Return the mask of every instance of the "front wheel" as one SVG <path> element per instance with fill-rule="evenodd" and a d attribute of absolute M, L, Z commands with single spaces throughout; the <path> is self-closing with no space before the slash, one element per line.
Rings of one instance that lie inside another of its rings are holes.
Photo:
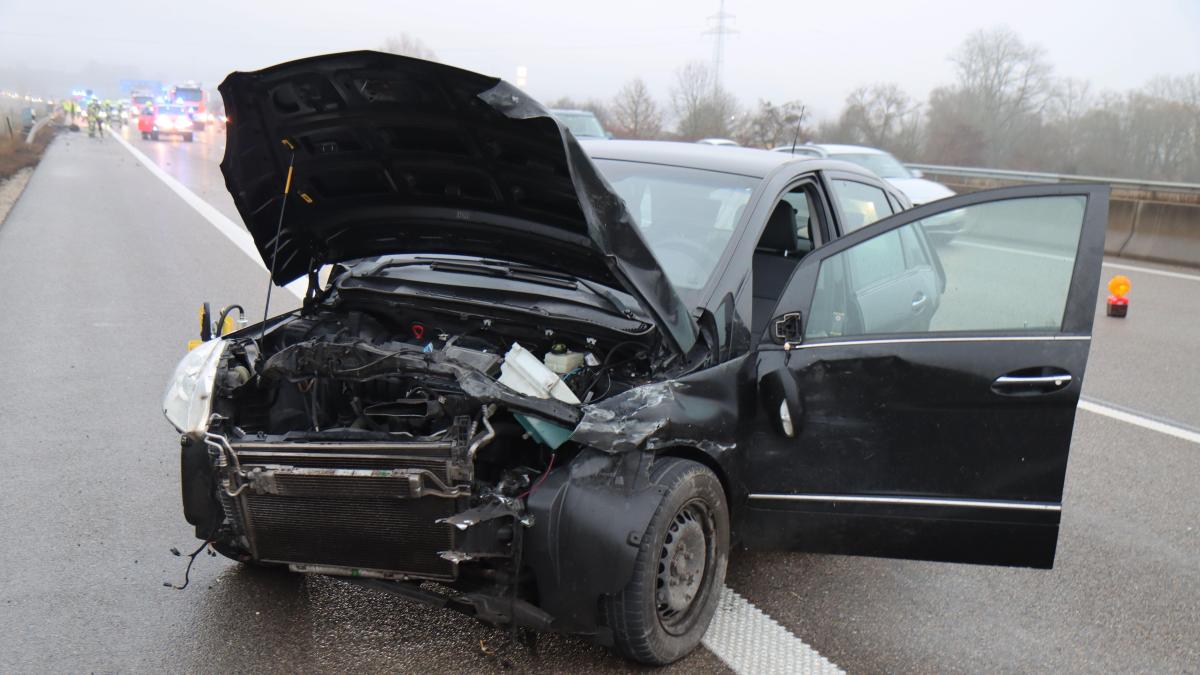
<path fill-rule="evenodd" d="M 184 136 L 184 138 L 185 142 L 189 142 L 190 143 L 194 141 L 194 135 L 193 133 L 189 133 Z"/>
<path fill-rule="evenodd" d="M 716 610 L 727 568 L 730 530 L 727 502 L 720 481 L 708 468 L 696 462 L 674 458 L 662 458 L 652 466 L 652 481 L 666 490 L 641 540 L 632 579 L 620 593 L 605 600 L 604 607 L 607 623 L 613 631 L 616 650 L 626 657 L 645 664 L 664 665 L 684 657 L 699 644 Z"/>

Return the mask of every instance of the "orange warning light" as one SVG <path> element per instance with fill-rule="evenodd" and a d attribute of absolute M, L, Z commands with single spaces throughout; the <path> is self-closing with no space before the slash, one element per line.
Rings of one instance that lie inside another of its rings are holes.
<path fill-rule="evenodd" d="M 1108 288 L 1112 294 L 1117 297 L 1124 297 L 1130 291 L 1131 285 L 1129 278 L 1124 275 L 1116 275 L 1109 281 Z"/>
<path fill-rule="evenodd" d="M 1107 300 L 1106 314 L 1111 317 L 1122 318 L 1127 317 L 1129 301 L 1125 296 L 1130 291 L 1131 285 L 1130 280 L 1124 275 L 1116 275 L 1110 281 L 1108 285 L 1111 294 Z"/>

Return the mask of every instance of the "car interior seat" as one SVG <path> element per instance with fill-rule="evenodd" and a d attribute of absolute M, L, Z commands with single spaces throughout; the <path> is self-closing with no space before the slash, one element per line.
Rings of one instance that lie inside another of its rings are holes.
<path fill-rule="evenodd" d="M 775 206 L 756 248 L 752 262 L 752 329 L 756 338 L 761 335 L 792 273 L 802 257 L 812 249 L 811 239 L 800 238 L 795 209 L 788 201 L 782 200 Z"/>

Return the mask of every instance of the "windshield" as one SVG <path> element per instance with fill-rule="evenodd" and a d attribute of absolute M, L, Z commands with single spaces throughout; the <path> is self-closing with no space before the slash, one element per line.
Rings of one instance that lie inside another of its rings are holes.
<path fill-rule="evenodd" d="M 200 101 L 202 97 L 202 93 L 200 89 L 190 89 L 180 88 L 175 90 L 175 96 L 176 100 L 180 100 L 188 102 L 196 102 Z"/>
<path fill-rule="evenodd" d="M 160 106 L 157 110 L 157 114 L 162 115 L 182 115 L 186 113 L 181 106 Z"/>
<path fill-rule="evenodd" d="M 845 154 L 831 154 L 830 158 L 854 163 L 871 171 L 881 178 L 912 178 L 911 173 L 892 155 L 885 153 L 849 153 Z"/>
<path fill-rule="evenodd" d="M 598 119 L 591 113 L 565 113 L 556 112 L 552 114 L 568 128 L 572 134 L 578 137 L 606 138 L 606 134 Z"/>
<path fill-rule="evenodd" d="M 133 96 L 132 99 L 133 103 L 140 106 L 142 105 L 151 104 L 153 101 L 153 97 L 149 96 Z"/>
<path fill-rule="evenodd" d="M 707 284 L 733 234 L 758 179 L 735 174 L 646 163 L 598 159 L 594 162 L 625 202 L 641 233 L 673 285 L 686 301 L 697 302 L 696 293 Z"/>

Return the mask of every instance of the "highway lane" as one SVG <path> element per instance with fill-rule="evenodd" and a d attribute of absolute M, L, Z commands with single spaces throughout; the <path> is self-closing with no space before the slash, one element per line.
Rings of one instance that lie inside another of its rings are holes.
<path fill-rule="evenodd" d="M 180 594 L 158 585 L 183 569 L 164 547 L 193 541 L 179 512 L 173 435 L 157 410 L 160 391 L 185 339 L 194 335 L 194 308 L 202 298 L 220 303 L 261 299 L 264 275 L 116 145 L 85 144 L 76 136 L 54 149 L 0 235 L 0 263 L 18 283 L 5 294 L 6 315 L 31 318 L 0 327 L 0 344 L 20 346 L 0 356 L 11 382 L 36 383 L 45 376 L 63 389 L 31 384 L 0 394 L 0 434 L 19 468 L 3 478 L 5 509 L 0 519 L 1 567 L 19 571 L 0 580 L 6 611 L 0 622 L 0 670 L 23 670 L 47 662 L 65 669 L 426 669 L 499 669 L 498 661 L 479 654 L 476 637 L 503 648 L 502 635 L 461 618 L 348 587 L 340 582 L 255 572 L 212 557 L 199 560 L 196 587 Z M 1200 660 L 1194 638 L 1199 633 L 1200 501 L 1192 479 L 1200 468 L 1200 446 L 1086 412 L 1078 414 L 1057 565 L 1052 572 L 796 554 L 739 554 L 731 560 L 730 585 L 837 664 L 853 671 L 1136 670 L 1185 671 Z M 1133 309 L 1125 323 L 1099 317 L 1084 394 L 1189 424 L 1200 424 L 1196 417 L 1196 353 L 1197 282 L 1122 271 L 1134 278 Z M 131 141 L 172 175 L 236 220 L 218 170 L 224 135 L 216 131 L 198 135 L 197 143 Z M 531 660 L 518 650 L 503 651 L 533 670 L 629 668 L 593 646 L 547 637 L 542 656 Z M 29 420 L 52 421 L 47 405 L 115 388 L 123 395 L 70 410 L 73 421 L 46 432 Z M 67 250 L 68 279 L 52 288 L 24 279 L 45 263 L 34 252 Z M 99 443 L 88 451 L 61 447 L 75 441 L 80 427 L 94 438 L 122 438 L 120 452 Z M 711 654 L 703 650 L 679 666 L 690 671 L 723 668 Z M 39 496 L 64 483 L 61 509 L 39 508 Z M 46 474 L 39 457 L 63 462 L 70 480 Z M 63 575 L 45 575 L 43 560 L 53 560 Z M 58 188 L 78 196 L 51 204 Z M 62 353 L 93 356 L 58 363 Z"/>

